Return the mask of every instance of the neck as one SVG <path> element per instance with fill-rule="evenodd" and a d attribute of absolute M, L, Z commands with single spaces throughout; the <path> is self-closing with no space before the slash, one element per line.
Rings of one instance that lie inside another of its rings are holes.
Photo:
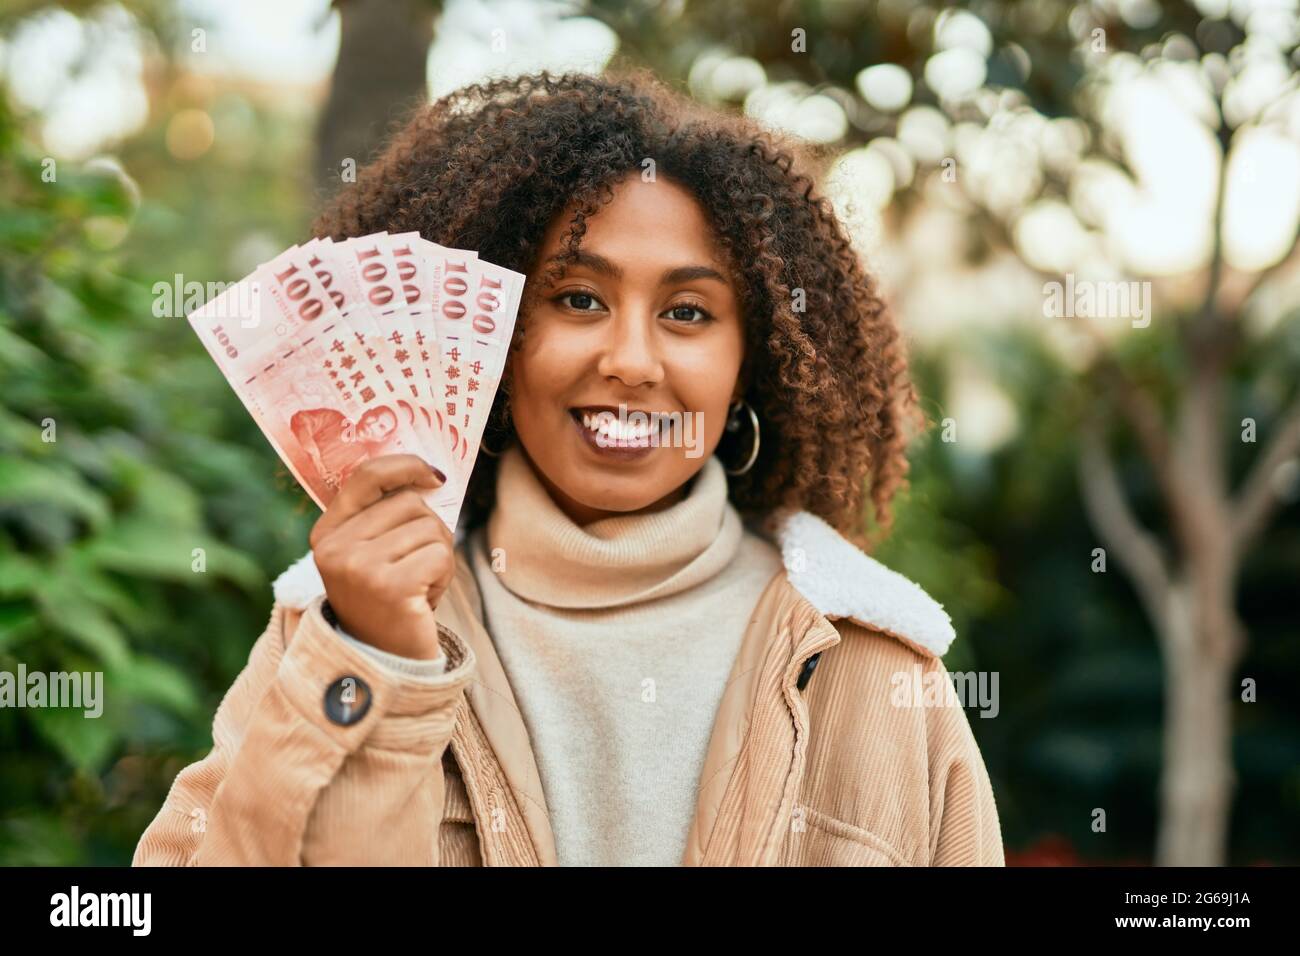
<path fill-rule="evenodd" d="M 728 564 L 736 552 L 743 532 L 739 516 L 728 500 L 725 473 L 717 459 L 709 459 L 699 474 L 674 492 L 675 500 L 663 500 L 636 512 L 600 512 L 584 523 L 565 509 L 517 444 L 503 451 L 497 475 L 496 500 L 486 528 L 487 546 L 507 556 L 500 575 L 503 584 L 518 596 L 554 607 L 611 607 L 675 593 L 706 579 Z"/>

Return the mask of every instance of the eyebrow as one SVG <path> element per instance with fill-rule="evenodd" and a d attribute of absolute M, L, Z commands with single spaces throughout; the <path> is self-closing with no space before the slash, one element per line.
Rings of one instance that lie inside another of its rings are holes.
<path fill-rule="evenodd" d="M 571 263 L 588 268 L 597 273 L 616 279 L 623 278 L 623 270 L 612 261 L 596 253 L 580 249 L 571 257 L 557 255 L 550 258 L 547 262 Z M 660 285 L 671 285 L 701 279 L 709 279 L 724 283 L 728 283 L 726 277 L 713 267 L 702 265 L 691 265 L 677 267 L 666 271 L 660 279 Z"/>

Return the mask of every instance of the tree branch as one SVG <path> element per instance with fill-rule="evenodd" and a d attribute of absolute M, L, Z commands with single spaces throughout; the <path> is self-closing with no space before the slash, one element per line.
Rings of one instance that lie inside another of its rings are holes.
<path fill-rule="evenodd" d="M 1300 395 L 1297 395 L 1282 416 L 1268 444 L 1252 466 L 1233 505 L 1232 532 L 1234 549 L 1238 555 L 1244 554 L 1256 538 L 1265 528 L 1279 502 L 1272 488 L 1272 479 L 1276 470 L 1290 458 L 1300 453 Z"/>
<path fill-rule="evenodd" d="M 1175 533 L 1192 527 L 1191 520 L 1195 513 L 1193 495 L 1171 452 L 1170 439 L 1159 409 L 1155 402 L 1122 367 L 1112 352 L 1102 345 L 1097 354 L 1097 371 L 1102 380 L 1113 388 L 1121 411 L 1136 435 L 1140 448 L 1158 483 Z"/>
<path fill-rule="evenodd" d="M 1085 509 L 1098 535 L 1129 575 L 1162 641 L 1165 632 L 1166 602 L 1170 585 L 1170 574 L 1162 548 L 1154 535 L 1139 524 L 1124 493 L 1115 464 L 1106 447 L 1100 422 L 1094 417 L 1087 417 L 1083 423 L 1080 434 L 1079 479 Z"/>

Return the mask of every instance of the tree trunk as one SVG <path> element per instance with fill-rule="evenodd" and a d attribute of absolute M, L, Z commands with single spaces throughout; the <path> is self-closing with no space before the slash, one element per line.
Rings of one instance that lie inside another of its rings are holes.
<path fill-rule="evenodd" d="M 1234 535 L 1234 512 L 1227 494 L 1221 415 L 1224 385 L 1221 360 L 1205 355 L 1181 399 L 1172 442 L 1146 428 L 1147 453 L 1165 488 L 1176 560 L 1173 567 L 1154 535 L 1139 525 L 1121 485 L 1118 472 L 1105 447 L 1104 430 L 1098 418 L 1089 419 L 1081 433 L 1080 465 L 1084 503 L 1094 527 L 1129 575 L 1157 634 L 1165 673 L 1165 711 L 1156 864 L 1220 866 L 1225 864 L 1234 778 L 1232 762 L 1232 680 L 1246 637 L 1235 610 L 1235 586 L 1241 553 Z M 1130 415 L 1140 425 L 1146 420 L 1140 415 Z"/>
<path fill-rule="evenodd" d="M 1235 775 L 1232 764 L 1232 681 L 1235 664 L 1220 634 L 1211 633 L 1224 619 L 1233 617 L 1231 608 L 1222 607 L 1221 591 L 1208 593 L 1179 578 L 1170 589 L 1164 633 L 1165 689 L 1164 751 L 1160 791 L 1160 816 L 1156 845 L 1156 864 L 1163 866 L 1221 866 L 1227 862 L 1228 828 Z"/>
<path fill-rule="evenodd" d="M 315 177 L 319 198 L 325 199 L 346 182 L 342 177 L 347 160 L 352 170 L 359 170 L 372 157 L 395 123 L 427 97 L 426 66 L 433 35 L 433 20 L 442 4 L 425 0 L 335 0 L 341 17 L 341 41 L 329 95 L 318 124 Z"/>
<path fill-rule="evenodd" d="M 1245 634 L 1234 609 L 1238 559 L 1233 540 L 1232 506 L 1228 496 L 1223 416 L 1226 356 L 1208 343 L 1211 325 L 1191 329 L 1187 339 L 1194 372 L 1181 398 L 1174 432 L 1173 465 L 1180 478 L 1180 503 L 1173 511 L 1173 535 L 1180 551 L 1179 571 L 1170 577 L 1161 629 L 1166 678 L 1164 757 L 1160 787 L 1161 817 L 1157 836 L 1156 861 L 1159 865 L 1223 866 L 1226 862 L 1233 788 L 1231 684 Z"/>

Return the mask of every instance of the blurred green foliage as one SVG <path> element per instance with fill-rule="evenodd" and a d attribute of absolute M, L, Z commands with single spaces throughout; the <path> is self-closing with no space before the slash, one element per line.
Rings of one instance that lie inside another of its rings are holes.
<path fill-rule="evenodd" d="M 68 708 L 0 708 L 0 864 L 125 863 L 180 765 L 208 750 L 211 714 L 264 625 L 270 602 L 267 575 L 300 554 L 313 510 L 295 489 L 209 359 L 195 344 L 183 316 L 155 317 L 153 280 L 183 270 L 204 280 L 223 278 L 212 260 L 171 258 L 205 254 L 208 242 L 176 243 L 177 233 L 194 228 L 196 239 L 222 244 L 230 241 L 213 223 L 149 199 L 139 207 L 133 182 L 107 164 L 56 163 L 32 149 L 16 116 L 0 110 L 0 613 L 0 670 L 103 672 L 105 704 L 99 719 Z M 128 261 L 133 254 L 151 261 L 145 279 Z M 133 219 L 140 247 L 121 242 Z M 276 182 L 265 187 L 292 196 Z"/>

